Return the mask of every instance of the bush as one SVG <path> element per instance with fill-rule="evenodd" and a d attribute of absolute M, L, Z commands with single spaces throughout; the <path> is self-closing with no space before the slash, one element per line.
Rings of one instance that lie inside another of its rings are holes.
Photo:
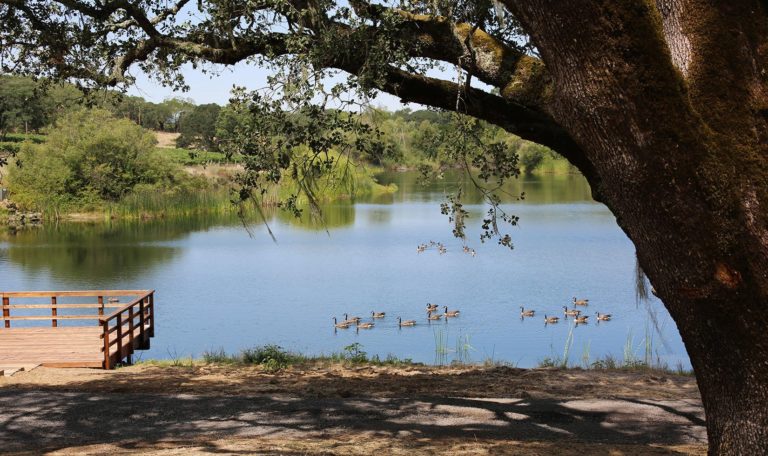
<path fill-rule="evenodd" d="M 367 353 L 362 350 L 362 344 L 356 342 L 344 347 L 345 358 L 353 363 L 364 363 L 368 361 Z"/>
<path fill-rule="evenodd" d="M 22 143 L 17 156 L 17 165 L 9 168 L 9 187 L 15 200 L 24 207 L 59 212 L 70 209 L 93 210 L 102 207 L 107 203 L 117 202 L 137 188 L 170 191 L 188 186 L 190 179 L 179 167 L 163 156 L 154 153 L 155 136 L 128 120 L 115 118 L 105 110 L 80 110 L 62 117 L 50 132 L 46 142 L 38 145 L 27 142 Z"/>
<path fill-rule="evenodd" d="M 525 173 L 530 175 L 543 163 L 545 156 L 544 151 L 540 148 L 536 146 L 530 145 L 529 147 L 525 147 L 526 150 L 521 154 L 521 162 L 525 169 Z"/>
<path fill-rule="evenodd" d="M 285 368 L 297 361 L 297 356 L 292 354 L 281 347 L 277 345 L 267 345 L 243 350 L 241 354 L 241 359 L 244 364 L 256 364 L 260 365 L 266 370 L 272 372 Z"/>
<path fill-rule="evenodd" d="M 222 347 L 217 350 L 207 350 L 202 353 L 202 357 L 204 362 L 210 364 L 230 364 L 236 362 L 236 359 L 226 353 Z"/>

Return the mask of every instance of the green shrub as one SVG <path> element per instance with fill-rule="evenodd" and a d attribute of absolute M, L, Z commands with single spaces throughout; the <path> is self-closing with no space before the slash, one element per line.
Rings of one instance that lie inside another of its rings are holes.
<path fill-rule="evenodd" d="M 237 359 L 227 354 L 223 348 L 219 348 L 218 350 L 214 349 L 210 350 L 207 350 L 202 353 L 202 358 L 205 363 L 212 364 L 230 364 L 235 363 Z"/>
<path fill-rule="evenodd" d="M 545 158 L 544 147 L 536 146 L 531 145 L 522 149 L 524 149 L 521 153 L 521 162 L 524 167 L 526 174 L 532 174 L 535 170 L 541 166 Z"/>
<path fill-rule="evenodd" d="M 201 182 L 190 177 L 177 165 L 164 156 L 154 153 L 155 136 L 127 119 L 115 119 L 109 112 L 101 110 L 79 110 L 66 115 L 59 119 L 49 134 L 45 143 L 33 144 L 28 141 L 21 144 L 16 160 L 16 165 L 9 168 L 9 186 L 15 201 L 25 208 L 51 210 L 56 213 L 68 210 L 97 210 L 124 198 L 137 189 L 150 190 L 156 193 L 170 192 L 175 193 L 190 187 L 200 187 Z"/>
<path fill-rule="evenodd" d="M 356 342 L 344 347 L 345 358 L 350 361 L 354 363 L 364 363 L 368 361 L 367 353 L 362 350 L 362 345 Z"/>
<path fill-rule="evenodd" d="M 285 350 L 281 346 L 272 344 L 243 350 L 241 354 L 241 359 L 244 364 L 256 364 L 262 366 L 266 371 L 273 372 L 285 368 L 299 360 L 299 357 Z"/>

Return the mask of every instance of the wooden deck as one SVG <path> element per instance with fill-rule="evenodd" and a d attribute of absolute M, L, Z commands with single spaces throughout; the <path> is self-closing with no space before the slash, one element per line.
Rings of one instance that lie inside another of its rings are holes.
<path fill-rule="evenodd" d="M 96 326 L 90 327 L 64 327 L 52 328 L 48 327 L 0 329 L 0 366 L 31 364 L 38 364 L 50 367 L 94 367 L 101 368 L 104 361 L 103 351 L 103 343 L 101 339 L 102 329 Z"/>
<path fill-rule="evenodd" d="M 109 369 L 126 360 L 130 361 L 134 350 L 149 348 L 149 342 L 154 333 L 153 290 L 101 290 L 78 292 L 1 292 L 4 325 L 0 329 L 0 366 L 21 365 L 41 365 L 51 367 L 92 367 Z M 90 325 L 70 326 L 60 326 L 60 322 L 72 320 L 90 321 Z M 110 296 L 130 297 L 126 304 L 106 303 Z M 61 298 L 82 301 L 97 298 L 96 303 L 60 303 Z M 46 298 L 46 303 L 29 303 L 30 298 L 39 301 L 41 297 Z M 105 309 L 116 308 L 111 314 L 104 315 Z M 22 321 L 25 327 L 18 327 L 16 321 Z M 46 321 L 51 326 L 38 326 Z"/>

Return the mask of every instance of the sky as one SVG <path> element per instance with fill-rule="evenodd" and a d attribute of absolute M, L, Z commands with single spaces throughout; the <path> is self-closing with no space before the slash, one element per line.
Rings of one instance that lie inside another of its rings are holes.
<path fill-rule="evenodd" d="M 227 105 L 233 86 L 240 86 L 252 90 L 265 87 L 269 71 L 247 62 L 241 62 L 233 66 L 226 66 L 216 65 L 217 75 L 205 74 L 199 69 L 194 69 L 189 63 L 182 68 L 182 73 L 190 89 L 186 92 L 179 91 L 175 92 L 169 87 L 165 87 L 155 79 L 148 76 L 137 68 L 133 68 L 132 74 L 137 78 L 135 84 L 128 89 L 128 94 L 142 97 L 148 101 L 158 103 L 168 98 L 175 97 L 191 98 L 197 104 L 216 103 L 220 105 Z M 384 107 L 391 111 L 401 109 L 405 106 L 397 98 L 387 94 L 380 94 L 374 101 L 375 106 Z M 409 105 L 409 107 L 418 109 L 418 105 Z"/>

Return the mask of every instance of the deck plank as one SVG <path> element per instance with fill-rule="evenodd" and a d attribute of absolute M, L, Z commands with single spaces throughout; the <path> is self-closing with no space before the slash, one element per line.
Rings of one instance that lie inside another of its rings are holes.
<path fill-rule="evenodd" d="M 15 364 L 39 364 L 44 366 L 63 365 L 91 367 L 96 365 L 100 366 L 103 361 L 101 331 L 100 327 L 49 327 L 43 328 L 0 328 L 0 365 Z"/>

